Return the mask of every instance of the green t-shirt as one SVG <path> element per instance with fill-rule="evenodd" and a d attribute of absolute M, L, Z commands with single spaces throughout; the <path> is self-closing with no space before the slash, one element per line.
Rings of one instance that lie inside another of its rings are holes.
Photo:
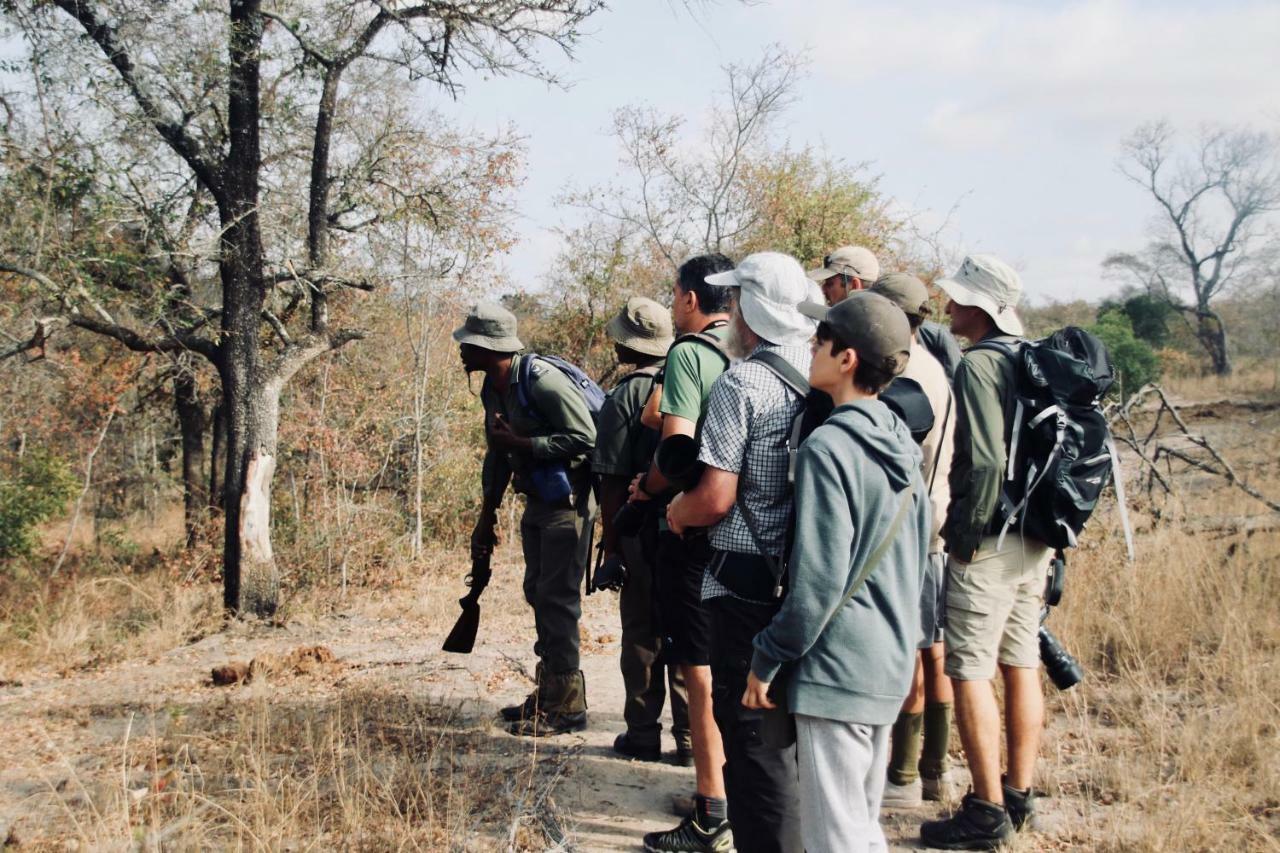
<path fill-rule="evenodd" d="M 728 366 L 727 358 L 704 342 L 688 340 L 676 344 L 669 352 L 664 375 L 662 395 L 659 410 L 661 414 L 678 416 L 696 424 L 700 423 L 711 387 Z M 728 331 L 728 325 L 708 330 L 709 334 L 723 341 Z"/>
<path fill-rule="evenodd" d="M 653 387 L 656 367 L 640 369 L 624 377 L 610 392 L 600 412 L 596 443 L 592 457 L 592 469 L 595 474 L 607 476 L 630 476 L 647 470 L 657 445 L 658 433 L 640 423 L 641 413 Z"/>

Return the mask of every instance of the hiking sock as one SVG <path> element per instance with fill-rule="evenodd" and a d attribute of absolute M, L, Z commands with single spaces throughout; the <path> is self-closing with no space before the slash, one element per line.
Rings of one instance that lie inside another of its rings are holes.
<path fill-rule="evenodd" d="M 715 829 L 727 820 L 727 798 L 707 797 L 699 794 L 694 797 L 694 816 L 697 823 L 703 830 L 709 832 Z"/>
<path fill-rule="evenodd" d="M 932 779 L 939 779 L 945 774 L 948 764 L 948 751 L 953 713 L 953 703 L 928 703 L 925 708 L 923 716 L 923 747 L 919 764 L 920 775 Z"/>
<path fill-rule="evenodd" d="M 922 713 L 899 713 L 899 715 L 892 728 L 891 737 L 891 752 L 888 770 L 889 783 L 900 786 L 908 785 L 914 782 L 918 776 L 917 766 L 919 762 L 924 717 Z"/>

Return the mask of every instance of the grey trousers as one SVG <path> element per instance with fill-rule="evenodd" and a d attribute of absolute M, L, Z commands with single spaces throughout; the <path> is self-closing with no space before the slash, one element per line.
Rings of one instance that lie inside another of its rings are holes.
<path fill-rule="evenodd" d="M 802 839 L 807 853 L 880 853 L 888 849 L 879 821 L 879 812 L 886 778 L 891 725 L 872 726 L 818 718 L 796 714 L 797 754 Z"/>
<path fill-rule="evenodd" d="M 567 506 L 552 506 L 529 496 L 520 524 L 525 570 L 523 585 L 524 598 L 534 610 L 536 633 L 535 652 L 549 673 L 561 674 L 579 671 L 579 621 L 581 613 L 581 590 L 589 553 L 587 530 L 594 521 L 594 504 L 578 509 Z"/>

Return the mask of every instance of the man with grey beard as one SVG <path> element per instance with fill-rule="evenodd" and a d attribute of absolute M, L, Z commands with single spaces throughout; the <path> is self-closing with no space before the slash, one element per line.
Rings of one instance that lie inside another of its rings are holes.
<path fill-rule="evenodd" d="M 788 479 L 789 457 L 786 440 L 794 418 L 803 405 L 811 354 L 808 343 L 817 324 L 796 310 L 799 302 L 822 300 L 820 291 L 793 257 L 768 251 L 747 257 L 736 269 L 706 277 L 709 284 L 739 288 L 729 339 L 730 351 L 743 359 L 717 379 L 708 399 L 698 459 L 707 465 L 696 487 L 676 498 L 668 507 L 667 520 L 672 532 L 710 525 L 714 555 L 704 578 L 703 595 L 711 614 L 711 668 L 714 709 L 725 752 L 724 778 L 736 849 L 745 853 L 801 850 L 794 747 L 779 749 L 765 745 L 760 736 L 761 711 L 742 706 L 755 635 L 769 623 L 780 606 L 781 594 L 773 569 L 781 555 L 792 504 Z"/>

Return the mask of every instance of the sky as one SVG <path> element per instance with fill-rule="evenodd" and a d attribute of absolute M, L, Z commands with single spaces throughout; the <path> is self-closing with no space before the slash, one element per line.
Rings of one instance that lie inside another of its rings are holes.
<path fill-rule="evenodd" d="M 957 253 L 991 252 L 1019 269 L 1030 301 L 1095 299 L 1117 288 L 1101 275 L 1100 262 L 1113 251 L 1139 249 L 1153 222 L 1152 202 L 1116 168 L 1122 139 L 1145 120 L 1166 119 L 1190 137 L 1205 124 L 1246 125 L 1280 131 L 1280 2 L 1085 0 L 1081 2 L 783 0 L 697 4 L 693 13 L 677 0 L 616 0 L 590 21 L 572 62 L 548 54 L 550 65 L 570 86 L 566 90 L 528 79 L 474 80 L 454 103 L 428 94 L 432 106 L 481 133 L 514 125 L 527 141 L 526 177 L 517 194 L 519 243 L 501 260 L 514 282 L 537 289 L 554 261 L 559 239 L 552 229 L 579 221 L 581 214 L 555 204 L 563 188 L 622 180 L 617 147 L 607 131 L 614 109 L 640 103 L 698 123 L 724 85 L 723 65 L 751 63 L 773 43 L 808 56 L 810 66 L 777 130 L 778 141 L 797 147 L 814 146 L 849 163 L 865 162 L 900 208 L 949 225 L 944 239 Z"/>

